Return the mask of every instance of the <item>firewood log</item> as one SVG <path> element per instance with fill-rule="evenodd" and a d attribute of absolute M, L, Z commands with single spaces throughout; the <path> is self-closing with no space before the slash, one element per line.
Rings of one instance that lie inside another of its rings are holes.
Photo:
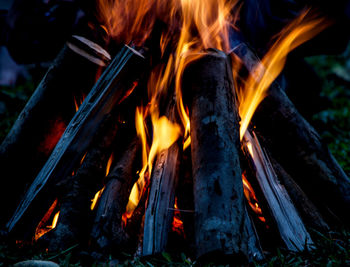
<path fill-rule="evenodd" d="M 171 228 L 174 213 L 172 209 L 174 206 L 175 196 L 175 192 L 178 180 L 179 172 L 179 167 L 181 152 L 179 142 L 175 142 L 170 148 L 163 151 L 158 156 L 151 178 L 151 184 L 148 204 L 145 215 L 145 219 L 143 239 L 143 247 L 142 254 L 145 256 L 160 253 L 164 251 L 166 247 L 168 239 L 168 234 Z"/>
<path fill-rule="evenodd" d="M 162 151 L 158 156 L 151 174 L 150 185 L 150 190 L 145 213 L 144 230 L 142 243 L 143 245 L 142 254 L 143 256 L 161 253 L 166 249 L 168 238 L 168 234 L 171 228 L 174 213 L 172 209 L 174 207 L 175 193 L 178 181 L 181 155 L 180 142 L 176 141 L 171 147 Z M 175 119 L 175 105 L 174 98 L 169 97 L 168 104 L 165 112 L 167 117 L 172 121 Z"/>
<path fill-rule="evenodd" d="M 344 223 L 349 222 L 349 217 L 345 211 L 350 209 L 350 181 L 314 128 L 302 117 L 281 87 L 275 81 L 269 90 L 267 96 L 258 108 L 253 118 L 253 124 L 257 127 L 256 131 L 264 138 L 264 143 L 274 158 L 276 158 L 285 170 L 293 177 L 295 181 L 317 207 L 326 219 L 334 222 L 340 220 Z M 242 44 L 234 48 L 234 52 L 238 55 L 248 70 L 252 71 L 254 66 L 260 61 L 246 45 Z"/>
<path fill-rule="evenodd" d="M 56 228 L 49 233 L 44 238 L 48 239 L 48 248 L 52 251 L 63 250 L 77 243 L 86 244 L 88 239 L 92 223 L 91 199 L 93 199 L 95 194 L 102 186 L 102 181 L 105 176 L 107 163 L 117 139 L 122 139 L 123 137 L 121 126 L 118 122 L 118 117 L 111 113 L 102 124 L 92 145 L 83 159 L 82 164 L 76 172 L 76 174 L 63 181 L 60 186 L 62 188 L 59 196 L 60 206 L 60 214 Z"/>
<path fill-rule="evenodd" d="M 30 233 L 30 229 L 42 218 L 43 214 L 48 208 L 47 206 L 53 196 L 50 190 L 51 186 L 56 184 L 69 175 L 86 152 L 95 135 L 95 131 L 108 113 L 112 110 L 114 106 L 120 104 L 132 92 L 136 85 L 137 80 L 143 71 L 144 57 L 133 49 L 126 45 L 117 55 L 91 90 L 89 94 L 67 127 L 60 140 L 44 166 L 41 170 L 32 184 L 27 191 L 17 208 L 14 214 L 6 226 L 6 230 L 15 234 L 15 232 L 19 234 Z M 20 223 L 15 231 L 13 230 L 19 221 Z"/>
<path fill-rule="evenodd" d="M 1 187 L 6 188 L 11 194 L 0 195 L 0 205 L 4 205 L 3 212 L 0 221 L 0 227 L 9 219 L 11 214 L 20 200 L 26 185 L 31 183 L 46 161 L 75 112 L 74 98 L 78 101 L 89 92 L 98 77 L 99 69 L 104 68 L 101 64 L 108 64 L 108 53 L 99 46 L 80 36 L 74 36 L 65 46 L 58 55 L 32 96 L 20 114 L 9 133 L 0 146 L 0 167 L 2 171 Z M 100 64 L 90 61 L 89 57 L 99 60 Z M 73 44 L 79 51 L 72 50 Z"/>
<path fill-rule="evenodd" d="M 269 155 L 270 160 L 274 170 L 277 176 L 285 187 L 289 194 L 292 200 L 300 214 L 305 224 L 308 228 L 315 229 L 321 232 L 327 232 L 331 229 L 329 227 L 316 207 L 311 201 L 307 195 L 302 190 L 294 180 L 284 169 L 278 162 L 277 160 L 273 158 Z"/>
<path fill-rule="evenodd" d="M 259 141 L 254 133 L 252 134 L 247 131 L 244 136 L 244 141 L 249 147 L 247 154 L 251 157 L 252 164 L 255 170 L 255 176 L 265 199 L 266 199 L 267 207 L 278 231 L 279 235 L 288 249 L 294 251 L 301 251 L 310 247 L 313 243 L 309 234 L 296 208 L 284 186 L 282 186 L 263 147 L 261 146 Z"/>
<path fill-rule="evenodd" d="M 348 210 L 350 206 L 350 181 L 342 169 L 329 151 L 328 147 L 324 144 L 316 131 L 298 112 L 285 93 L 280 87 L 275 86 L 270 89 L 269 94 L 258 109 L 254 119 L 254 123 L 259 130 L 260 134 L 264 136 L 266 145 L 274 157 L 278 159 L 287 172 L 291 174 L 295 179 L 298 184 L 318 208 L 329 218 L 334 217 L 329 214 L 328 209 L 345 223 L 350 220 L 343 210 Z M 270 113 L 269 119 L 264 114 Z"/>
<path fill-rule="evenodd" d="M 247 212 L 244 198 L 239 156 L 240 147 L 239 136 L 238 114 L 236 108 L 231 68 L 224 52 L 212 51 L 191 65 L 185 73 L 183 89 L 185 93 L 191 93 L 190 97 L 186 96 L 186 99 L 192 99 L 189 105 L 190 111 L 191 135 L 192 169 L 194 182 L 195 230 L 196 256 L 203 259 L 209 257 L 221 255 L 221 259 L 232 256 L 237 261 L 255 257 L 262 257 L 257 235 L 248 235 L 244 229 L 251 229 L 253 226 Z"/>
<path fill-rule="evenodd" d="M 134 138 L 122 153 L 121 157 L 107 178 L 107 182 L 99 202 L 91 233 L 92 246 L 94 251 L 106 255 L 110 253 L 127 249 L 127 247 L 131 246 L 130 239 L 127 232 L 122 225 L 122 216 L 125 212 L 131 190 L 136 177 L 136 168 L 140 167 L 139 160 L 137 160 L 137 154 L 140 149 L 140 143 L 139 139 Z"/>

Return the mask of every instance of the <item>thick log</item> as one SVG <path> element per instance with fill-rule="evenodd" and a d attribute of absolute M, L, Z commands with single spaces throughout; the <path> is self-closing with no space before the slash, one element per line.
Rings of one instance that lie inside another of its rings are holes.
<path fill-rule="evenodd" d="M 179 142 L 175 142 L 171 147 L 163 151 L 159 154 L 152 173 L 151 180 L 151 185 L 145 217 L 143 240 L 143 248 L 142 252 L 143 256 L 157 254 L 165 251 L 168 239 L 168 234 L 171 228 L 174 214 L 173 210 L 175 198 L 175 192 L 178 181 L 181 155 L 181 151 Z"/>
<path fill-rule="evenodd" d="M 52 251 L 64 250 L 75 244 L 86 244 L 91 230 L 92 213 L 90 208 L 91 204 L 91 199 L 93 199 L 96 192 L 101 188 L 104 176 L 105 178 L 107 162 L 113 150 L 117 133 L 119 127 L 117 117 L 111 114 L 101 126 L 95 139 L 83 160 L 82 164 L 74 175 L 62 182 L 63 184 L 59 198 L 60 202 L 60 214 L 56 228 L 49 233 L 45 238 L 49 240 L 48 249 Z"/>
<path fill-rule="evenodd" d="M 79 162 L 87 150 L 95 135 L 95 131 L 108 113 L 112 110 L 114 106 L 119 104 L 132 92 L 136 85 L 137 80 L 143 71 L 144 57 L 133 49 L 126 45 L 117 55 L 102 75 L 81 106 L 69 124 L 48 160 L 26 193 L 11 219 L 6 226 L 7 231 L 21 235 L 28 234 L 35 224 L 37 224 L 43 214 L 42 210 L 48 210 L 44 203 L 50 203 L 55 194 L 50 194 L 49 188 L 71 174 L 72 170 Z M 31 218 L 29 225 L 28 218 Z"/>
<path fill-rule="evenodd" d="M 93 248 L 97 253 L 102 253 L 107 256 L 114 251 L 115 252 L 125 250 L 130 246 L 130 239 L 122 224 L 122 216 L 125 212 L 132 187 L 136 177 L 136 168 L 140 166 L 137 159 L 137 154 L 140 149 L 140 141 L 134 138 L 123 153 L 115 166 L 108 176 L 106 184 L 100 200 L 98 206 L 92 230 L 90 235 L 92 240 Z"/>
<path fill-rule="evenodd" d="M 240 147 L 239 136 L 238 114 L 236 108 L 231 68 L 224 53 L 214 50 L 190 66 L 184 77 L 184 92 L 191 92 L 192 101 L 190 105 L 192 168 L 194 182 L 195 230 L 196 256 L 203 258 L 221 255 L 221 258 L 233 257 L 237 260 L 252 259 L 253 253 L 258 258 L 262 256 L 256 235 L 247 236 L 247 232 L 241 229 L 252 228 L 251 221 L 247 213 L 244 198 L 239 156 Z"/>
<path fill-rule="evenodd" d="M 311 237 L 306 229 L 302 220 L 299 214 L 290 198 L 288 193 L 285 188 L 281 185 L 268 157 L 261 146 L 256 136 L 246 132 L 244 137 L 244 141 L 247 147 L 247 155 L 250 155 L 255 167 L 255 175 L 268 206 L 271 215 L 277 226 L 279 233 L 287 248 L 294 251 L 301 251 L 313 244 L 312 243 Z"/>
<path fill-rule="evenodd" d="M 5 205 L 2 210 L 4 211 L 0 220 L 0 225 L 4 224 L 18 204 L 23 193 L 25 186 L 31 183 L 42 167 L 60 138 L 69 122 L 76 112 L 74 102 L 74 97 L 78 101 L 89 92 L 98 77 L 99 69 L 103 68 L 102 61 L 105 66 L 108 61 L 108 53 L 99 46 L 80 36 L 74 36 L 65 46 L 59 54 L 36 89 L 34 93 L 20 114 L 9 133 L 0 146 L 0 167 L 2 171 L 1 187 L 6 188 L 11 194 L 0 195 L 0 205 Z M 100 61 L 100 64 L 90 61 L 87 57 L 92 57 Z M 80 54 L 70 48 L 73 43 L 75 47 L 80 49 Z M 91 55 L 93 50 L 94 56 Z"/>
<path fill-rule="evenodd" d="M 333 221 L 335 216 L 345 223 L 349 222 L 349 218 L 344 211 L 349 210 L 350 204 L 350 181 L 327 147 L 322 141 L 319 135 L 313 127 L 302 117 L 281 87 L 277 83 L 273 83 L 266 97 L 258 108 L 253 118 L 253 123 L 257 128 L 258 136 L 263 136 L 265 145 L 272 155 L 295 180 L 300 187 L 318 208 L 325 218 Z M 251 71 L 255 65 L 259 62 L 257 58 L 249 48 L 243 44 L 234 48 L 234 52 L 241 58 L 247 69 Z"/>

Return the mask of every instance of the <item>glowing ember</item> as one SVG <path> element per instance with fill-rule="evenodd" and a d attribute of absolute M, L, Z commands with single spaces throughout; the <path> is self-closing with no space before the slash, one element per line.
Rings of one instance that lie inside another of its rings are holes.
<path fill-rule="evenodd" d="M 252 209 L 258 216 L 259 219 L 263 222 L 265 222 L 265 219 L 262 214 L 262 211 L 259 205 L 254 191 L 251 185 L 247 179 L 245 174 L 243 172 L 242 177 L 243 184 L 244 194 L 247 200 L 249 205 Z"/>
<path fill-rule="evenodd" d="M 112 153 L 108 160 L 106 168 L 106 171 L 105 176 L 107 177 L 110 171 L 110 169 L 114 159 L 114 154 Z"/>
<path fill-rule="evenodd" d="M 46 213 L 43 218 L 38 225 L 35 232 L 34 240 L 36 241 L 41 237 L 56 227 L 59 215 L 59 211 L 57 212 L 56 213 L 53 218 L 52 215 L 57 206 L 58 202 L 57 198 L 50 207 L 48 211 Z M 49 222 L 51 218 L 52 218 L 52 220 L 52 221 L 50 225 Z"/>
<path fill-rule="evenodd" d="M 181 214 L 178 208 L 177 203 L 177 198 L 175 198 L 174 209 L 174 215 L 172 225 L 172 231 L 177 233 L 182 236 L 186 238 L 184 230 L 184 226 L 182 221 L 181 218 Z"/>
<path fill-rule="evenodd" d="M 104 190 L 104 186 L 102 189 L 97 192 L 92 200 L 92 202 L 90 208 L 92 210 L 94 210 L 96 206 L 97 202 L 101 196 Z"/>

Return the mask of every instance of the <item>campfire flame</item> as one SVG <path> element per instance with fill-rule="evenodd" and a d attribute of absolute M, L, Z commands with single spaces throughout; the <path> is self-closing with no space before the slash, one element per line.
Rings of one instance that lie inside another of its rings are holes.
<path fill-rule="evenodd" d="M 105 187 L 104 187 L 98 191 L 95 195 L 93 199 L 91 200 L 91 204 L 90 209 L 93 210 L 94 210 L 96 206 L 98 201 L 102 195 L 103 191 L 104 191 Z M 106 178 L 109 174 L 114 158 L 114 153 L 112 153 L 109 158 L 107 164 L 106 169 L 105 176 Z"/>
<path fill-rule="evenodd" d="M 281 72 L 285 64 L 288 54 L 297 47 L 309 40 L 330 25 L 329 21 L 322 17 L 312 17 L 311 10 L 306 10 L 286 27 L 279 35 L 275 43 L 271 47 L 267 53 L 263 58 L 261 62 L 255 66 L 250 75 L 243 88 L 239 88 L 238 92 L 239 106 L 239 113 L 241 118 L 240 139 L 242 140 L 252 117 L 257 107 L 266 96 L 268 88 Z"/>
<path fill-rule="evenodd" d="M 139 201 L 145 182 L 145 173 L 149 178 L 151 176 L 153 160 L 160 151 L 169 147 L 182 135 L 184 141 L 183 148 L 186 149 L 190 144 L 190 123 L 187 109 L 184 104 L 182 97 L 182 78 L 185 68 L 192 62 L 207 54 L 207 49 L 212 48 L 229 52 L 229 31 L 233 24 L 231 12 L 237 1 L 211 0 L 192 1 L 188 0 L 172 0 L 168 1 L 150 0 L 104 1 L 100 0 L 98 7 L 101 20 L 110 36 L 119 42 L 132 43 L 137 46 L 142 45 L 150 35 L 157 19 L 167 24 L 167 29 L 162 33 L 159 47 L 163 57 L 167 46 L 175 44 L 174 52 L 168 58 L 164 59 L 164 63 L 153 70 L 148 86 L 150 103 L 146 113 L 139 108 L 136 112 L 136 127 L 143 144 L 143 166 L 139 174 L 139 178 L 132 190 L 129 203 L 126 212 L 131 212 Z M 159 115 L 159 103 L 161 95 L 168 92 L 171 82 L 175 82 L 176 104 L 183 128 L 182 134 L 179 126 L 165 117 Z M 147 129 L 144 121 L 148 115 L 151 119 L 153 132 L 152 145 L 147 144 Z"/>
<path fill-rule="evenodd" d="M 242 178 L 243 184 L 244 194 L 247 200 L 249 205 L 254 212 L 258 215 L 258 219 L 265 223 L 266 221 L 266 219 L 264 217 L 258 201 L 254 191 L 253 188 L 250 183 L 247 179 L 245 174 L 243 172 L 242 174 Z M 249 142 L 248 145 L 251 145 Z"/>
<path fill-rule="evenodd" d="M 141 197 L 146 181 L 151 177 L 153 161 L 160 151 L 168 148 L 182 135 L 184 141 L 183 150 L 191 144 L 189 112 L 183 101 L 182 81 L 183 73 L 188 65 L 206 55 L 209 49 L 217 49 L 228 53 L 230 49 L 229 38 L 229 31 L 234 27 L 237 16 L 234 11 L 239 9 L 238 1 L 214 0 L 171 0 L 167 1 L 151 0 L 112 0 L 108 1 L 98 0 L 98 12 L 104 27 L 111 37 L 120 42 L 131 43 L 140 47 L 149 38 L 157 20 L 162 21 L 167 25 L 167 29 L 162 31 L 159 47 L 163 58 L 167 47 L 172 46 L 172 53 L 157 66 L 153 69 L 148 86 L 148 90 L 150 102 L 145 110 L 140 106 L 136 111 L 136 125 L 137 133 L 142 142 L 142 167 L 139 173 L 139 178 L 132 189 L 125 217 L 130 217 L 132 212 L 136 207 Z M 247 80 L 242 87 L 236 88 L 239 102 L 239 113 L 241 117 L 240 138 L 242 140 L 252 117 L 257 107 L 266 95 L 268 88 L 282 70 L 289 52 L 310 39 L 330 24 L 323 18 L 310 16 L 310 10 L 306 10 L 282 31 L 261 62 L 255 66 Z M 177 123 L 164 116 L 159 116 L 159 109 L 161 96 L 169 92 L 169 87 L 173 81 L 175 85 L 176 106 L 182 126 L 182 131 Z M 253 189 L 247 178 L 243 175 L 244 192 L 249 204 L 263 222 L 264 219 Z M 148 130 L 145 120 L 151 117 L 152 131 Z M 148 135 L 151 131 L 152 135 L 152 144 L 148 144 Z"/>
<path fill-rule="evenodd" d="M 174 209 L 174 213 L 172 225 L 172 231 L 177 233 L 181 236 L 183 236 L 186 238 L 185 232 L 184 229 L 183 221 L 181 219 L 181 213 L 179 209 L 178 208 L 177 201 L 177 197 L 175 197 Z"/>
<path fill-rule="evenodd" d="M 208 54 L 208 49 L 217 49 L 228 53 L 230 49 L 229 40 L 229 31 L 234 26 L 236 17 L 231 14 L 237 5 L 237 1 L 215 0 L 171 0 L 167 1 L 149 0 L 98 0 L 98 6 L 100 19 L 104 24 L 103 26 L 111 37 L 121 42 L 141 46 L 149 37 L 157 20 L 167 23 L 167 30 L 162 32 L 159 47 L 163 57 L 168 46 L 174 46 L 173 53 L 160 64 L 153 69 L 148 83 L 149 103 L 145 109 L 141 107 L 137 108 L 135 121 L 137 133 L 142 142 L 142 167 L 139 173 L 139 177 L 132 189 L 127 207 L 123 219 L 125 223 L 139 203 L 146 184 L 151 176 L 154 160 L 161 151 L 170 147 L 182 135 L 184 150 L 191 144 L 189 111 L 183 100 L 182 79 L 185 69 L 193 62 Z M 288 53 L 298 46 L 312 38 L 328 26 L 329 22 L 322 18 L 317 17 L 309 18 L 310 10 L 306 10 L 279 34 L 276 40 L 264 57 L 254 68 L 243 86 L 236 88 L 239 102 L 239 113 L 241 117 L 240 137 L 242 141 L 252 117 L 257 107 L 266 95 L 269 87 L 283 69 Z M 175 86 L 176 107 L 180 120 L 179 124 L 172 118 L 161 115 L 159 110 L 161 97 L 170 92 L 172 82 Z M 35 232 L 35 240 L 56 227 L 59 211 L 52 216 L 58 204 L 57 198 L 39 224 Z M 266 222 L 253 189 L 246 176 L 242 175 L 244 194 L 253 210 L 261 221 Z M 173 229 L 183 231 L 183 223 L 178 217 L 174 215 Z M 104 189 L 103 187 L 95 196 L 91 205 L 91 210 L 93 210 Z M 108 175 L 113 159 L 112 155 L 107 163 L 106 176 Z M 148 130 L 146 122 L 149 118 L 152 125 L 152 130 Z M 74 105 L 77 112 L 79 106 L 77 101 L 74 97 Z M 247 148 L 252 155 L 252 150 L 247 143 Z M 52 224 L 47 223 L 52 217 Z M 175 211 L 178 205 L 175 200 Z M 153 140 L 150 145 L 149 139 Z"/>
<path fill-rule="evenodd" d="M 56 214 L 52 217 L 52 215 L 53 213 L 56 209 L 58 204 L 58 200 L 56 199 L 50 207 L 46 213 L 43 218 L 38 225 L 35 231 L 34 240 L 36 241 L 41 237 L 56 227 L 59 216 L 59 211 L 55 213 Z M 49 222 L 51 218 L 52 218 L 51 224 L 49 224 Z"/>

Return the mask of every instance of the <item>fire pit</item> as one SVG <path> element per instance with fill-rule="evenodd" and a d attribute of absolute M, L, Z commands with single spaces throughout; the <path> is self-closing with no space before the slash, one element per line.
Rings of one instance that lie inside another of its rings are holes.
<path fill-rule="evenodd" d="M 174 248 L 175 242 L 180 242 L 190 255 L 200 260 L 220 258 L 224 262 L 245 263 L 264 259 L 263 250 L 281 245 L 292 251 L 312 250 L 313 242 L 309 228 L 325 233 L 348 221 L 345 210 L 349 209 L 350 185 L 348 178 L 321 140 L 315 129 L 302 117 L 288 97 L 278 79 L 290 51 L 317 35 L 332 23 L 311 9 L 301 11 L 279 34 L 261 60 L 243 38 L 242 34 L 235 25 L 240 9 L 234 2 L 215 0 L 161 2 L 155 1 L 100 1 L 98 7 L 101 25 L 107 36 L 117 43 L 118 52 L 112 55 L 100 44 L 81 36 L 74 35 L 67 43 L 45 76 L 0 148 L 0 161 L 4 169 L 22 166 L 18 173 L 1 181 L 12 195 L 6 201 L 6 211 L 0 222 L 7 237 L 18 242 L 38 242 L 50 250 L 62 250 L 77 244 L 91 257 L 102 260 L 110 255 L 119 258 L 124 252 L 140 256 L 155 255 Z"/>

